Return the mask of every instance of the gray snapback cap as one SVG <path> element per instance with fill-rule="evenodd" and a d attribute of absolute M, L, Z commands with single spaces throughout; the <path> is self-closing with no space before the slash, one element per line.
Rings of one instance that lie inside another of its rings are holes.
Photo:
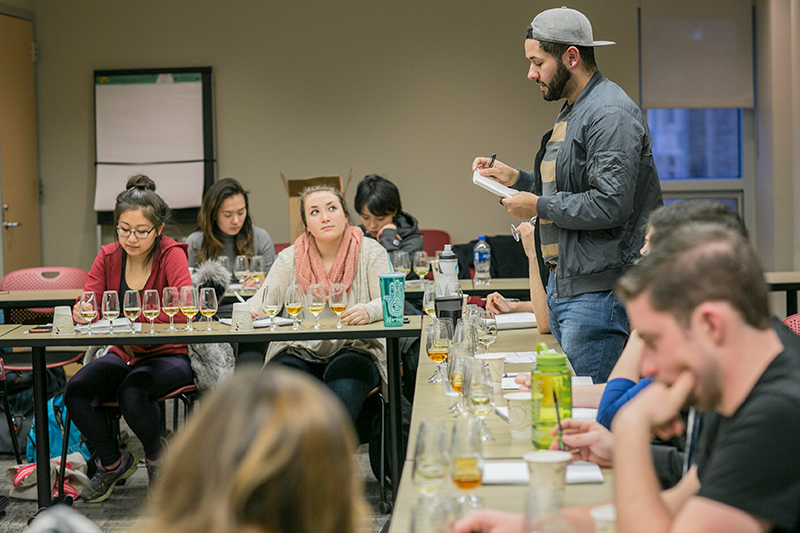
<path fill-rule="evenodd" d="M 616 44 L 611 41 L 594 41 L 591 23 L 585 15 L 576 10 L 564 7 L 546 10 L 538 14 L 533 20 L 530 26 L 529 33 L 532 39 L 551 42 L 578 46 L 593 47 L 606 46 Z"/>

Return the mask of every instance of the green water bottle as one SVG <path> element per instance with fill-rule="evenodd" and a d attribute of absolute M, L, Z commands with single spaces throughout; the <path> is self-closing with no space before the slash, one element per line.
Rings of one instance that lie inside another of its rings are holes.
<path fill-rule="evenodd" d="M 533 445 L 538 449 L 548 449 L 554 437 L 550 434 L 557 423 L 556 408 L 557 403 L 561 421 L 571 417 L 572 404 L 571 389 L 571 375 L 565 354 L 547 353 L 547 345 L 541 342 L 537 347 L 537 358 L 535 367 L 532 373 L 531 389 L 532 395 L 532 437 Z"/>

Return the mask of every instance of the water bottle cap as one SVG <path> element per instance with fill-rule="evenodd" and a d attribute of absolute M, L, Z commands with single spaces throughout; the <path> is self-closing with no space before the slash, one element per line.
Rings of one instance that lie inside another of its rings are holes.
<path fill-rule="evenodd" d="M 451 244 L 445 244 L 444 247 L 444 253 L 451 252 Z"/>
<path fill-rule="evenodd" d="M 541 353 L 537 355 L 536 370 L 543 371 L 556 370 L 565 368 L 567 364 L 567 359 L 565 354 L 559 353 L 554 353 Z"/>
<path fill-rule="evenodd" d="M 479 236 L 478 240 L 481 241 L 485 241 L 485 236 L 481 235 L 483 236 Z"/>

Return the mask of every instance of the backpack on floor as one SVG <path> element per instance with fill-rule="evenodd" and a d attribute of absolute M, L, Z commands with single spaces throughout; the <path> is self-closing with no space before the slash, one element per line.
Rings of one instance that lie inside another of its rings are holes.
<path fill-rule="evenodd" d="M 63 415 L 65 411 L 63 396 L 60 394 L 49 400 L 47 406 L 47 422 L 49 429 L 50 453 L 50 458 L 60 457 L 63 443 Z M 88 461 L 91 455 L 86 445 L 81 442 L 81 434 L 74 424 L 70 424 L 68 444 L 68 455 L 75 452 L 79 453 Z M 34 417 L 33 426 L 30 431 L 27 444 L 26 454 L 28 462 L 35 462 L 36 458 L 35 449 L 35 427 L 38 422 Z"/>

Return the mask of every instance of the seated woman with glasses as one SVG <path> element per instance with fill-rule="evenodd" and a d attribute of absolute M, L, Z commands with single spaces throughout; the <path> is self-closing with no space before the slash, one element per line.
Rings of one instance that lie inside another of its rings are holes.
<path fill-rule="evenodd" d="M 344 285 L 347 296 L 346 310 L 340 315 L 343 324 L 367 324 L 383 318 L 379 275 L 390 271 L 386 252 L 375 240 L 365 239 L 362 231 L 349 223 L 349 214 L 345 200 L 337 189 L 326 186 L 314 186 L 305 189 L 300 197 L 301 218 L 307 230 L 292 245 L 279 254 L 263 285 L 248 302 L 256 316 L 262 309 L 263 295 L 267 286 L 279 286 L 285 291 L 290 285 L 299 284 L 305 293 L 311 284 L 322 284 L 327 301 L 331 284 L 339 283 Z M 358 339 L 354 340 L 326 340 L 275 342 L 264 344 L 239 344 L 239 357 L 251 357 L 246 353 L 255 350 L 262 358 L 266 350 L 266 361 L 271 364 L 278 363 L 298 368 L 313 375 L 328 385 L 343 402 L 352 419 L 356 419 L 369 392 L 378 385 L 381 379 L 386 379 L 386 357 L 384 341 L 376 339 Z M 321 316 L 335 316 L 327 306 Z"/>
<path fill-rule="evenodd" d="M 90 443 L 98 455 L 98 470 L 81 495 L 86 502 L 99 502 L 108 498 L 115 484 L 133 474 L 137 470 L 138 459 L 134 454 L 119 449 L 116 435 L 104 410 L 97 407 L 104 402 L 116 401 L 126 421 L 143 445 L 148 475 L 151 481 L 156 474 L 161 451 L 161 434 L 160 411 L 156 399 L 193 382 L 194 375 L 188 358 L 186 344 L 111 346 L 106 355 L 88 363 L 69 381 L 65 389 L 64 400 L 73 422 Z M 102 247 L 92 266 L 84 291 L 93 291 L 98 302 L 102 299 L 104 291 L 117 291 L 124 296 L 125 291 L 155 289 L 161 294 L 164 287 L 192 286 L 187 263 L 187 245 L 175 241 L 162 233 L 170 212 L 169 207 L 155 191 L 155 183 L 147 176 L 137 175 L 128 179 L 127 190 L 117 195 L 114 218 L 118 241 Z M 87 322 L 80 314 L 80 301 L 73 309 L 73 318 L 79 325 Z M 169 322 L 169 318 L 162 310 L 156 322 Z M 184 316 L 175 316 L 175 322 L 186 321 Z"/>
<path fill-rule="evenodd" d="M 248 194 L 237 180 L 230 178 L 225 178 L 212 185 L 205 194 L 198 217 L 199 230 L 190 234 L 185 241 L 189 244 L 189 266 L 193 267 L 206 260 L 224 256 L 229 258 L 231 270 L 234 265 L 235 257 L 239 255 L 252 256 L 259 255 L 264 257 L 267 273 L 275 259 L 274 245 L 268 232 L 264 229 L 254 225 L 249 212 L 249 201 Z M 248 278 L 244 286 L 256 286 L 255 280 Z"/>
<path fill-rule="evenodd" d="M 374 174 L 367 176 L 359 183 L 355 197 L 354 206 L 361 220 L 360 227 L 366 236 L 376 240 L 389 252 L 397 250 L 406 251 L 412 258 L 415 252 L 423 250 L 423 239 L 417 220 L 410 214 L 402 210 L 402 206 L 398 188 L 390 181 Z"/>

